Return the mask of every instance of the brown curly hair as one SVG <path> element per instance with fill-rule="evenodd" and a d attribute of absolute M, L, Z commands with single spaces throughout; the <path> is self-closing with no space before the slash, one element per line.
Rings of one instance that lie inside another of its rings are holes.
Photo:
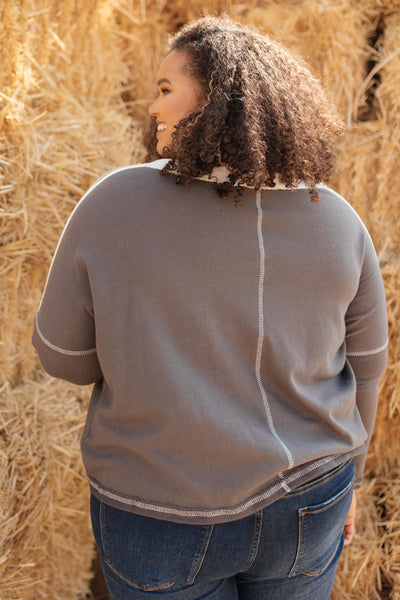
<path fill-rule="evenodd" d="M 172 135 L 172 146 L 166 154 L 172 159 L 165 168 L 166 172 L 179 172 L 182 181 L 189 181 L 194 177 L 210 173 L 215 166 L 224 165 L 228 168 L 230 184 L 249 185 L 257 189 L 262 186 L 274 186 L 275 176 L 288 187 L 296 187 L 301 181 L 313 187 L 316 183 L 328 180 L 336 161 L 336 142 L 344 131 L 344 125 L 320 83 L 301 60 L 272 39 L 249 28 L 237 25 L 226 17 L 207 17 L 186 25 L 170 40 L 169 52 L 176 50 L 187 54 L 186 68 L 191 76 L 201 84 L 206 99 L 199 112 L 190 114 L 178 123 Z"/>

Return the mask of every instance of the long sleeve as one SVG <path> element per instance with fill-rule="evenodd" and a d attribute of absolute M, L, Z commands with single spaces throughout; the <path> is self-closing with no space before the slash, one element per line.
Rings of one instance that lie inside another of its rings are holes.
<path fill-rule="evenodd" d="M 346 341 L 347 357 L 352 367 L 357 383 L 356 402 L 364 426 L 367 432 L 368 437 L 365 443 L 365 451 L 355 459 L 356 469 L 355 486 L 360 487 L 362 479 L 368 446 L 372 435 L 378 402 L 378 391 L 380 378 L 384 371 L 387 360 L 387 318 L 385 294 L 378 261 L 370 238 L 366 234 L 364 253 L 364 260 L 358 290 L 348 309 L 346 317 Z"/>
<path fill-rule="evenodd" d="M 102 377 L 102 372 L 97 358 L 94 313 L 87 266 L 80 250 L 81 242 L 84 237 L 87 225 L 81 217 L 78 205 L 71 217 L 62 235 L 52 262 L 40 307 L 36 315 L 32 340 L 44 368 L 50 375 L 82 385 L 93 383 Z"/>

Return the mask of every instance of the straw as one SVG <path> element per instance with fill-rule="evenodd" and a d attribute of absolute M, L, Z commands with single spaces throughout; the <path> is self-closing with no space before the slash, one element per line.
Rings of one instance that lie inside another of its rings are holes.
<path fill-rule="evenodd" d="M 330 184 L 357 209 L 372 235 L 382 270 L 388 304 L 389 340 L 389 364 L 382 380 L 376 427 L 368 457 L 365 482 L 359 493 L 358 532 L 354 544 L 342 553 L 333 600 L 358 600 L 400 597 L 399 419 L 400 415 L 400 210 L 397 178 L 400 152 L 400 0 L 287 0 L 283 1 L 187 0 L 89 0 L 84 3 L 66 0 L 61 4 L 55 0 L 14 0 L 0 4 L 0 40 L 3 58 L 0 79 L 0 484 L 0 599 L 84 598 L 89 586 L 93 548 L 87 509 L 88 489 L 80 460 L 79 439 L 85 416 L 88 391 L 43 376 L 30 340 L 33 318 L 40 299 L 52 254 L 70 212 L 95 179 L 111 168 L 144 160 L 153 134 L 147 109 L 156 91 L 154 83 L 167 38 L 188 20 L 204 15 L 228 12 L 234 19 L 263 30 L 302 55 L 321 78 L 337 104 L 349 130 L 340 150 L 341 164 Z"/>
<path fill-rule="evenodd" d="M 29 600 L 35 598 L 74 599 L 79 591 L 86 592 L 91 576 L 91 563 L 93 556 L 93 541 L 88 518 L 88 487 L 81 460 L 79 446 L 87 404 L 87 391 L 43 376 L 36 382 L 27 383 L 16 387 L 4 386 L 0 398 L 0 564 L 0 598 L 5 599 Z"/>

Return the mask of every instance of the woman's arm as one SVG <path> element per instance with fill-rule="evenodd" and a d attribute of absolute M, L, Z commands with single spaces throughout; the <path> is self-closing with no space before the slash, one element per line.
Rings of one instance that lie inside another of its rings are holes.
<path fill-rule="evenodd" d="M 373 432 L 378 400 L 379 380 L 385 369 L 387 360 L 387 346 L 388 338 L 387 315 L 385 293 L 378 260 L 369 235 L 366 235 L 362 270 L 358 290 L 348 309 L 346 317 L 346 353 L 356 379 L 357 386 L 356 401 L 360 416 L 367 433 L 364 453 L 355 457 L 356 470 L 355 481 L 356 489 L 361 485 L 368 446 Z"/>
<path fill-rule="evenodd" d="M 81 385 L 90 384 L 101 378 L 102 374 L 97 355 L 93 302 L 83 241 L 87 239 L 90 225 L 85 215 L 87 211 L 81 210 L 79 205 L 72 214 L 61 237 L 52 262 L 41 303 L 35 318 L 32 342 L 37 351 L 43 367 L 50 375 Z"/>

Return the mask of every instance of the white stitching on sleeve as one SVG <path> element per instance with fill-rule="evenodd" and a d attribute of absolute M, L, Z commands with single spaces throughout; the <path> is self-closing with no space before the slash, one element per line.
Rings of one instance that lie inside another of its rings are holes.
<path fill-rule="evenodd" d="M 85 356 L 96 353 L 96 347 L 88 350 L 80 350 L 76 351 L 63 349 L 53 344 L 48 340 L 44 336 L 39 327 L 38 320 L 38 316 L 36 313 L 35 318 L 35 323 L 37 332 L 40 338 L 47 346 L 53 350 L 57 351 L 59 353 L 69 356 Z"/>
<path fill-rule="evenodd" d="M 351 352 L 347 352 L 346 355 L 350 357 L 360 357 L 374 355 L 379 353 L 386 349 L 388 345 L 388 340 L 386 340 L 385 344 L 384 344 L 378 348 L 371 350 L 367 351 Z"/>

